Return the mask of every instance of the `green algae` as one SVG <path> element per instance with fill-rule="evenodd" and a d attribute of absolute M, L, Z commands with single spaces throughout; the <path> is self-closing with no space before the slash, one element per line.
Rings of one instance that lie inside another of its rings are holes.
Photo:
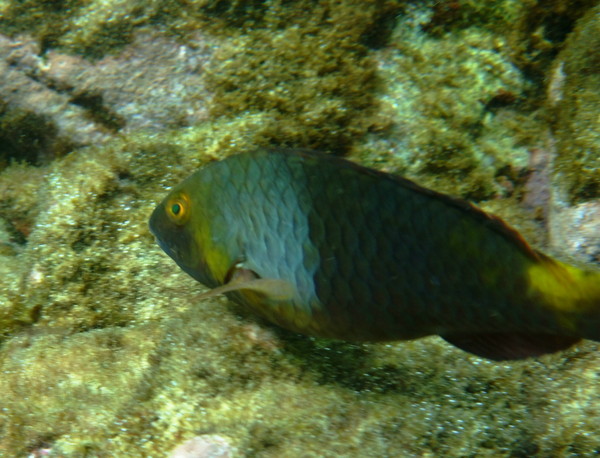
<path fill-rule="evenodd" d="M 560 185 L 563 194 L 562 199 L 573 204 L 600 197 L 600 121 L 598 117 L 600 77 L 600 7 L 596 6 L 584 16 L 566 42 L 563 50 L 559 55 L 554 69 L 553 80 L 549 86 L 551 94 L 550 111 L 557 116 L 554 122 L 556 132 L 558 156 L 556 161 L 555 178 Z"/>
<path fill-rule="evenodd" d="M 265 25 L 225 41 L 216 54 L 208 75 L 208 89 L 214 93 L 211 111 L 214 116 L 240 116 L 257 111 L 264 113 L 272 120 L 270 126 L 262 131 L 267 142 L 278 145 L 311 147 L 323 149 L 336 153 L 345 153 L 354 141 L 378 123 L 374 95 L 377 83 L 374 61 L 367 56 L 367 49 L 363 42 L 370 42 L 368 32 L 380 22 L 382 14 L 391 14 L 394 10 L 392 2 L 377 2 L 365 5 L 361 2 L 348 1 L 341 6 L 328 1 L 314 2 L 298 2 L 291 7 L 291 12 L 274 17 L 270 15 L 264 19 Z"/>
<path fill-rule="evenodd" d="M 432 5 L 431 12 L 427 21 L 422 23 L 424 30 L 433 35 L 441 35 L 461 29 L 469 28 L 474 26 L 494 32 L 506 32 L 506 27 L 512 27 L 518 21 L 535 5 L 535 1 L 531 0 L 521 1 L 497 1 L 481 2 L 474 0 L 455 1 L 451 0 L 438 1 Z"/>
<path fill-rule="evenodd" d="M 0 449 L 20 455 L 47 447 L 60 456 L 161 456 L 183 441 L 200 433 L 226 437 L 247 456 L 358 456 L 407 454 L 537 454 L 574 453 L 600 446 L 593 438 L 598 419 L 593 409 L 597 398 L 597 345 L 588 343 L 568 352 L 533 361 L 498 364 L 469 356 L 436 338 L 386 345 L 360 345 L 299 337 L 271 327 L 223 299 L 195 300 L 202 287 L 176 268 L 156 246 L 145 225 L 148 213 L 167 188 L 208 159 L 221 156 L 232 127 L 222 120 L 211 125 L 161 135 L 129 137 L 100 148 L 89 148 L 52 162 L 36 182 L 44 204 L 24 248 L 13 257 L 20 262 L 19 311 L 37 307 L 37 313 L 6 336 L 0 355 L 0 403 L 5 414 L 0 422 Z M 15 166 L 5 170 L 5 177 L 32 166 Z M 253 127 L 248 125 L 246 142 L 252 143 Z"/>
<path fill-rule="evenodd" d="M 0 100 L 0 169 L 9 164 L 12 160 L 25 161 L 32 164 L 38 165 L 46 163 L 57 157 L 63 156 L 73 148 L 72 143 L 58 135 L 56 127 L 47 119 L 41 115 L 21 109 L 9 107 Z"/>
<path fill-rule="evenodd" d="M 7 2 L 0 17 L 0 28 L 10 35 L 31 34 L 42 44 L 42 49 L 57 48 L 98 58 L 109 52 L 114 52 L 131 41 L 131 32 L 135 26 L 148 21 L 154 8 L 159 7 L 156 3 L 140 2 L 97 1 L 87 2 L 78 0 L 60 1 L 29 0 L 21 2 Z"/>
<path fill-rule="evenodd" d="M 363 156 L 377 157 L 384 148 L 390 150 L 396 170 L 406 175 L 417 178 L 424 185 L 475 200 L 487 199 L 502 192 L 495 179 L 507 167 L 517 170 L 526 168 L 531 147 L 544 126 L 530 111 L 519 106 L 519 100 L 528 89 L 528 83 L 509 59 L 511 49 L 505 37 L 498 33 L 491 33 L 475 26 L 458 31 L 442 39 L 424 32 L 421 27 L 423 11 L 418 9 L 400 21 L 390 40 L 390 47 L 379 52 L 381 62 L 379 75 L 385 88 L 378 95 L 379 101 L 392 121 L 393 135 L 400 143 L 390 144 L 379 137 L 390 137 L 387 130 L 367 136 Z M 494 106 L 501 97 L 509 98 L 505 105 Z"/>
<path fill-rule="evenodd" d="M 584 421 L 555 399 L 571 399 L 570 404 L 593 410 L 588 391 L 579 389 L 573 397 L 573 379 L 553 380 L 561 363 L 593 385 L 597 377 L 590 348 L 571 351 L 569 359 L 545 359 L 546 364 L 517 363 L 500 365 L 467 357 L 434 339 L 398 345 L 375 346 L 346 344 L 318 345 L 307 339 L 280 337 L 230 313 L 223 302 L 194 306 L 189 291 L 179 295 L 187 310 L 138 327 L 110 328 L 71 335 L 25 335 L 11 340 L 10 357 L 1 361 L 6 375 L 0 382 L 2 391 L 21 401 L 5 403 L 8 437 L 3 444 L 9 450 L 20 450 L 21 443 L 33 447 L 52 446 L 56 454 L 69 456 L 96 455 L 140 456 L 162 454 L 180 440 L 198 433 L 215 433 L 232 439 L 245 456 L 293 456 L 304 455 L 366 456 L 398 453 L 463 455 L 478 452 L 494 454 L 503 449 L 525 454 L 554 452 L 556 446 L 579 451 L 595 444 L 588 438 L 596 430 L 592 417 Z M 560 428 L 544 420 L 564 415 Z"/>
<path fill-rule="evenodd" d="M 587 343 L 563 354 L 503 365 L 468 356 L 435 338 L 387 345 L 365 345 L 309 339 L 272 328 L 221 298 L 200 303 L 194 298 L 203 288 L 177 269 L 157 247 L 147 229 L 147 216 L 168 188 L 207 161 L 259 145 L 282 144 L 322 147 L 347 152 L 369 165 L 406 172 L 439 189 L 480 199 L 496 196 L 500 172 L 515 180 L 526 166 L 527 150 L 543 127 L 540 116 L 529 116 L 526 109 L 487 109 L 500 89 L 521 97 L 529 88 L 506 56 L 513 50 L 492 26 L 493 34 L 460 26 L 445 39 L 398 28 L 386 39 L 389 67 L 375 68 L 369 28 L 381 24 L 380 10 L 367 10 L 338 50 L 331 46 L 345 27 L 309 26 L 282 2 L 266 19 L 264 2 L 205 2 L 198 2 L 190 17 L 169 25 L 183 36 L 207 18 L 227 27 L 220 31 L 224 44 L 209 70 L 216 97 L 212 106 L 214 119 L 204 125 L 172 132 L 131 134 L 103 146 L 80 149 L 40 167 L 13 163 L 0 176 L 0 333 L 3 342 L 0 351 L 0 454 L 23 455 L 48 447 L 57 456 L 161 456 L 189 437 L 212 433 L 225 436 L 248 456 L 466 456 L 582 455 L 600 449 L 598 438 L 598 345 Z M 103 41 L 100 23 L 139 20 L 142 13 L 107 2 L 101 7 L 75 10 L 60 19 L 83 28 L 47 41 L 100 56 L 117 43 Z M 531 235 L 538 231 L 516 206 L 514 199 L 490 200 L 485 207 L 522 222 Z M 237 57 L 255 39 L 258 48 Z M 383 154 L 381 145 L 394 145 L 393 154 Z M 309 48 L 324 45 L 311 61 Z M 32 11 L 42 11 L 41 2 L 29 2 Z M 98 23 L 88 29 L 84 16 Z M 259 30 L 237 30 L 244 23 Z M 171 12 L 163 17 L 183 17 L 183 13 Z M 382 119 L 372 119 L 379 106 Z M 288 39 L 297 49 L 285 49 Z M 311 92 L 324 94 L 311 101 Z"/>
<path fill-rule="evenodd" d="M 0 174 L 0 219 L 3 223 L 5 255 L 22 275 L 16 282 L 13 275 L 5 277 L 4 300 L 0 309 L 0 335 L 8 335 L 23 327 L 62 328 L 82 331 L 113 325 L 124 325 L 136 321 L 138 315 L 147 318 L 140 310 L 145 301 L 138 300 L 139 291 L 145 290 L 152 279 L 139 273 L 139 261 L 146 258 L 148 244 L 152 239 L 147 227 L 147 219 L 156 201 L 160 200 L 165 188 L 182 179 L 209 158 L 219 158 L 240 148 L 250 148 L 259 143 L 260 126 L 265 120 L 259 116 L 249 116 L 235 123 L 236 137 L 231 136 L 232 125 L 224 119 L 192 129 L 152 136 L 145 133 L 122 138 L 107 145 L 82 149 L 42 167 L 14 163 Z M 150 197 L 145 186 L 151 183 L 155 188 Z M 132 266 L 133 270 L 122 270 L 122 266 Z"/>
<path fill-rule="evenodd" d="M 366 4 L 357 0 L 346 0 L 339 2 L 332 0 L 295 0 L 287 3 L 280 0 L 254 1 L 234 1 L 212 0 L 182 3 L 171 0 L 140 1 L 108 0 L 53 2 L 45 0 L 27 0 L 20 2 L 7 1 L 0 3 L 0 28 L 12 35 L 27 33 L 33 35 L 47 48 L 56 48 L 96 58 L 115 51 L 131 41 L 133 29 L 148 26 L 163 28 L 184 39 L 199 29 L 204 29 L 227 36 L 241 29 L 269 28 L 273 30 L 289 25 L 290 21 L 316 25 L 328 25 L 339 28 L 338 34 L 345 30 L 351 35 L 358 30 L 364 42 L 373 44 L 380 41 L 381 37 L 373 32 L 373 26 L 379 26 L 379 32 L 385 28 L 387 23 L 402 2 L 394 0 L 377 0 Z"/>
<path fill-rule="evenodd" d="M 387 0 L 365 3 L 358 0 L 333 1 L 323 0 L 316 2 L 300 0 L 286 4 L 275 0 L 267 2 L 200 2 L 185 10 L 168 1 L 142 2 L 102 1 L 54 5 L 32 0 L 25 5 L 11 3 L 0 27 L 13 35 L 27 31 L 48 46 L 96 59 L 108 53 L 113 53 L 132 40 L 132 29 L 155 25 L 185 41 L 192 38 L 195 30 L 201 29 L 220 36 L 223 40 L 207 72 L 208 89 L 214 94 L 211 106 L 211 115 L 233 117 L 262 113 L 270 117 L 271 123 L 263 129 L 264 143 L 320 148 L 339 153 L 348 152 L 354 140 L 384 121 L 379 119 L 373 94 L 377 84 L 375 64 L 367 54 L 368 46 L 382 46 L 391 28 L 391 20 L 400 9 L 399 2 Z"/>
<path fill-rule="evenodd" d="M 364 134 L 373 122 L 373 89 L 375 82 L 373 63 L 367 59 L 339 50 L 339 45 L 322 36 L 306 36 L 302 29 L 291 28 L 275 37 L 269 32 L 257 32 L 230 43 L 217 52 L 216 59 L 220 61 L 211 71 L 207 87 L 216 94 L 211 110 L 214 116 L 242 116 L 247 113 L 262 112 L 271 119 L 269 126 L 262 129 L 265 141 L 272 144 L 321 148 L 334 152 L 344 153 L 355 139 Z M 356 117 L 355 113 L 365 109 L 364 117 Z M 238 57 L 241 48 L 250 50 Z M 319 49 L 318 53 L 309 56 L 312 49 Z"/>
<path fill-rule="evenodd" d="M 526 76 L 539 84 L 533 85 L 534 91 L 543 88 L 547 73 L 555 58 L 562 48 L 565 40 L 580 18 L 597 3 L 596 0 L 550 0 L 530 3 L 528 7 L 516 22 L 516 26 L 512 28 L 513 32 L 509 38 L 514 49 L 514 58 Z"/>

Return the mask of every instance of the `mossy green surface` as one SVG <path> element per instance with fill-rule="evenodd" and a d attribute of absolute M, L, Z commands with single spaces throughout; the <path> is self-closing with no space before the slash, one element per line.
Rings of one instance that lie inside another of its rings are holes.
<path fill-rule="evenodd" d="M 72 149 L 73 145 L 67 140 L 60 137 L 55 126 L 42 116 L 22 109 L 10 108 L 0 100 L 0 170 L 13 160 L 22 161 L 37 165 L 46 163 L 57 157 L 64 155 Z"/>
<path fill-rule="evenodd" d="M 243 456 L 580 456 L 600 451 L 598 434 L 600 393 L 598 345 L 588 342 L 557 356 L 507 364 L 480 360 L 448 345 L 437 337 L 386 345 L 366 345 L 310 339 L 275 329 L 221 298 L 199 302 L 195 297 L 205 289 L 182 272 L 157 246 L 147 228 L 148 215 L 169 188 L 205 162 L 261 145 L 311 146 L 346 153 L 368 165 L 405 172 L 438 189 L 478 199 L 504 197 L 496 180 L 503 173 L 520 185 L 520 172 L 527 167 L 527 151 L 544 125 L 525 102 L 496 107 L 489 103 L 503 90 L 522 100 L 528 84 L 508 57 L 514 50 L 496 22 L 488 27 L 480 6 L 464 3 L 478 12 L 470 29 L 468 16 L 438 33 L 420 29 L 419 17 L 433 14 L 428 3 L 367 2 L 197 2 L 182 11 L 171 2 L 101 2 L 60 4 L 32 1 L 0 4 L 15 33 L 35 33 L 49 45 L 98 57 L 127 41 L 131 28 L 160 25 L 185 38 L 197 25 L 212 23 L 222 42 L 209 69 L 213 119 L 200 126 L 172 132 L 137 132 L 99 147 L 81 149 L 37 167 L 19 162 L 8 166 L 0 175 L 0 455 L 21 456 L 46 448 L 55 456 L 166 456 L 177 444 L 202 433 L 226 436 Z M 485 207 L 520 220 L 526 219 L 512 198 L 489 201 Z M 486 7 L 519 12 L 514 2 L 488 2 Z M 404 13 L 393 31 L 381 17 L 394 12 Z M 17 17 L 28 10 L 42 22 Z M 48 36 L 53 20 L 66 24 Z M 371 29 L 381 27 L 385 37 L 376 40 Z M 313 22 L 300 15 L 308 7 Z M 102 27 L 113 20 L 116 29 Z"/>
<path fill-rule="evenodd" d="M 367 131 L 383 121 L 378 115 L 378 105 L 374 96 L 377 85 L 375 62 L 368 55 L 368 45 L 376 45 L 387 36 L 385 16 L 395 14 L 399 9 L 397 2 L 388 1 L 364 2 L 351 0 L 341 3 L 328 1 L 310 2 L 304 1 L 292 2 L 287 11 L 273 6 L 262 18 L 258 26 L 226 40 L 216 53 L 208 78 L 208 89 L 215 93 L 211 111 L 214 116 L 244 116 L 249 113 L 260 112 L 268 116 L 271 122 L 262 129 L 265 142 L 276 145 L 317 148 L 340 154 L 348 151 L 356 139 L 362 137 Z M 380 36 L 372 37 L 374 28 Z"/>
<path fill-rule="evenodd" d="M 569 203 L 577 203 L 600 197 L 600 17 L 600 6 L 595 6 L 584 16 L 568 39 L 563 50 L 557 59 L 554 76 L 556 95 L 551 111 L 556 117 L 554 124 L 556 129 L 558 157 L 556 162 L 555 177 L 561 188 L 563 200 Z"/>
<path fill-rule="evenodd" d="M 432 187 L 444 188 L 454 194 L 468 196 L 477 200 L 488 197 L 494 193 L 494 176 L 497 170 L 509 164 L 519 167 L 526 167 L 527 151 L 525 146 L 514 145 L 515 135 L 510 136 L 511 143 L 495 141 L 492 137 L 506 131 L 511 118 L 487 109 L 486 104 L 502 91 L 519 94 L 525 84 L 520 78 L 517 69 L 492 48 L 502 44 L 493 42 L 494 38 L 475 30 L 470 30 L 442 40 L 425 38 L 421 35 L 399 38 L 397 45 L 399 49 L 383 57 L 387 65 L 381 70 L 388 89 L 383 102 L 392 105 L 388 110 L 396 114 L 396 126 L 402 134 L 394 136 L 403 141 L 393 151 L 403 172 L 418 177 Z"/>
<path fill-rule="evenodd" d="M 221 298 L 198 303 L 195 297 L 203 288 L 177 268 L 156 246 L 146 227 L 147 215 L 168 187 L 207 159 L 221 156 L 221 139 L 231 126 L 217 124 L 160 136 L 130 138 L 101 149 L 89 149 L 52 162 L 35 179 L 39 191 L 20 196 L 22 209 L 33 208 L 34 224 L 24 246 L 7 255 L 15 267 L 2 281 L 2 291 L 12 292 L 1 304 L 12 312 L 2 316 L 4 339 L 0 356 L 0 401 L 4 414 L 0 422 L 0 451 L 19 455 L 49 447 L 56 456 L 162 456 L 184 440 L 199 434 L 218 434 L 228 438 L 246 456 L 385 456 L 399 453 L 460 456 L 472 453 L 487 456 L 582 453 L 600 447 L 596 439 L 598 385 L 597 345 L 589 343 L 565 353 L 531 361 L 502 364 L 477 359 L 434 338 L 387 345 L 365 345 L 309 339 L 272 328 Z M 33 167 L 15 165 L 4 171 L 3 184 L 10 177 Z M 253 143 L 251 125 L 244 140 Z"/>

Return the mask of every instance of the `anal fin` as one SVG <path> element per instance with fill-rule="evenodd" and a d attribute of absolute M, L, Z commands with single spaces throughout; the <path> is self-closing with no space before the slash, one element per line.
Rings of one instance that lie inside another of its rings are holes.
<path fill-rule="evenodd" d="M 452 334 L 441 336 L 444 340 L 465 351 L 481 357 L 497 361 L 508 360 L 516 360 L 539 356 L 564 350 L 572 346 L 581 339 L 577 337 L 543 334 L 507 333 L 487 333 L 483 334 Z"/>

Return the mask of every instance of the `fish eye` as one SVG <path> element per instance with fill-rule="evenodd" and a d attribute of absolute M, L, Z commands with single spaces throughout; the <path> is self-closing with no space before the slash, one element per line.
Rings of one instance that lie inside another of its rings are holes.
<path fill-rule="evenodd" d="M 190 203 L 189 198 L 186 194 L 182 194 L 175 196 L 167 202 L 166 206 L 166 210 L 169 218 L 172 222 L 178 225 L 182 225 L 188 220 L 189 216 Z"/>

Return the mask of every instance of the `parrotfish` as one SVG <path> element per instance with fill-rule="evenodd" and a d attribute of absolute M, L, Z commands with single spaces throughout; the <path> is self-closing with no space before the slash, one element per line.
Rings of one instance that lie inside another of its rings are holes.
<path fill-rule="evenodd" d="M 190 276 L 213 290 L 202 297 L 222 293 L 278 326 L 307 335 L 353 341 L 394 341 L 437 335 L 465 351 L 496 361 L 533 357 L 566 349 L 582 339 L 600 340 L 600 272 L 578 268 L 551 258 L 530 247 L 518 232 L 499 219 L 469 203 L 419 186 L 404 178 L 368 168 L 332 155 L 305 150 L 256 150 L 207 164 L 174 188 L 152 213 L 149 225 L 161 248 Z"/>

